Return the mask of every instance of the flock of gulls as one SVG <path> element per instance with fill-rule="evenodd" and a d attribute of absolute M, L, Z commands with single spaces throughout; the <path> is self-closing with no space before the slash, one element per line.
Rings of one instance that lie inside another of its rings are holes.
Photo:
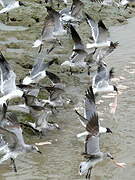
<path fill-rule="evenodd" d="M 96 98 L 103 94 L 111 92 L 115 93 L 115 99 L 112 108 L 112 113 L 115 113 L 117 106 L 117 97 L 119 92 L 116 86 L 110 81 L 114 74 L 113 68 L 109 69 L 105 61 L 105 60 L 117 47 L 119 43 L 110 41 L 109 31 L 102 20 L 96 21 L 88 13 L 83 11 L 84 3 L 79 0 L 73 0 L 72 5 L 61 10 L 62 11 L 57 11 L 55 6 L 53 0 L 40 1 L 41 5 L 46 5 L 47 15 L 45 18 L 44 25 L 41 35 L 33 44 L 33 46 L 39 55 L 45 50 L 48 57 L 56 47 L 64 45 L 62 43 L 61 37 L 69 35 L 74 44 L 71 55 L 68 60 L 62 63 L 60 67 L 66 75 L 67 71 L 72 76 L 73 73 L 85 73 L 90 77 L 91 81 L 85 92 L 84 103 L 84 113 L 83 115 L 79 112 L 77 106 L 74 110 L 76 114 L 76 118 L 78 118 L 86 131 L 77 135 L 78 138 L 85 136 L 84 151 L 82 154 L 86 160 L 80 163 L 79 169 L 80 175 L 86 175 L 86 179 L 90 179 L 91 175 L 91 171 L 94 166 L 101 161 L 108 158 L 119 167 L 125 168 L 126 163 L 118 163 L 110 153 L 100 151 L 99 143 L 100 135 L 104 133 L 112 133 L 111 129 L 106 127 L 102 127 L 99 120 L 97 109 Z M 56 59 L 46 62 L 41 58 L 36 59 L 32 68 L 28 75 L 19 81 L 19 83 L 16 82 L 16 75 L 8 62 L 2 52 L 0 52 L 0 64 L 1 78 L 0 89 L 1 93 L 0 102 L 1 109 L 0 132 L 0 154 L 1 152 L 0 164 L 9 159 L 11 159 L 14 171 L 17 172 L 17 168 L 14 160 L 22 153 L 31 152 L 36 152 L 41 153 L 36 145 L 25 144 L 23 136 L 23 128 L 25 127 L 29 128 L 34 132 L 41 136 L 45 136 L 48 130 L 60 129 L 59 125 L 55 122 L 51 122 L 48 120 L 51 115 L 57 115 L 59 107 L 64 108 L 64 104 L 69 104 L 73 101 L 68 98 L 63 98 L 65 86 L 57 75 L 49 71 L 50 66 L 56 63 Z M 24 2 L 13 0 L 0 0 L 0 3 L 3 8 L 0 13 L 7 13 L 7 20 L 10 20 L 10 11 L 21 6 L 26 6 Z M 103 7 L 110 6 L 116 6 L 116 8 L 126 8 L 134 0 L 121 0 L 119 3 L 114 0 L 91 0 L 91 3 L 101 3 L 101 11 Z M 90 33 L 90 38 L 87 44 L 83 42 L 79 34 L 79 25 L 85 20 Z M 19 111 L 31 115 L 33 122 L 19 122 L 15 111 Z M 47 91 L 49 95 L 48 99 L 44 99 L 39 96 L 41 91 Z M 41 84 L 40 81 L 47 77 L 50 81 L 50 86 Z M 67 6 L 68 2 L 65 0 L 58 1 L 56 5 L 60 6 L 61 4 Z M 43 47 L 45 43 L 52 45 L 48 50 Z M 17 104 L 12 104 L 14 99 L 19 99 Z M 19 105 L 19 101 L 23 101 L 23 103 Z"/>

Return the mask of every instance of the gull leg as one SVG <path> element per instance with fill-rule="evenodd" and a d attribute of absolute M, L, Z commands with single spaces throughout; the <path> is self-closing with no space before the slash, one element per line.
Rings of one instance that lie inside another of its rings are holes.
<path fill-rule="evenodd" d="M 9 158 L 11 159 L 11 163 L 13 164 L 14 172 L 17 172 L 17 169 L 15 164 L 15 160 L 13 158 Z"/>
<path fill-rule="evenodd" d="M 49 54 L 55 47 L 55 45 L 54 45 L 49 49 L 47 49 L 47 54 Z"/>
<path fill-rule="evenodd" d="M 7 17 L 6 22 L 9 22 L 10 18 L 9 17 L 9 13 L 7 11 L 6 15 L 7 13 Z"/>
<path fill-rule="evenodd" d="M 42 43 L 39 48 L 38 53 L 40 53 L 42 49 L 43 45 Z"/>
<path fill-rule="evenodd" d="M 90 180 L 91 174 L 91 169 L 92 169 L 91 167 L 88 171 L 87 176 L 86 174 L 86 179 Z"/>
<path fill-rule="evenodd" d="M 71 66 L 70 65 L 70 70 L 71 76 L 73 74 Z"/>

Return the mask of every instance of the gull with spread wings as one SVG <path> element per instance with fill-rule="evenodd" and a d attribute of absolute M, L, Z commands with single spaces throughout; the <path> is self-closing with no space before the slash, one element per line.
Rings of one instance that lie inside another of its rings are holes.
<path fill-rule="evenodd" d="M 107 65 L 100 61 L 96 74 L 93 78 L 93 80 L 92 85 L 94 94 L 99 93 L 114 92 L 114 91 L 118 93 L 118 90 L 116 86 L 115 85 L 111 85 L 110 83 L 110 79 L 113 77 L 114 71 L 113 73 L 113 69 L 112 67 L 109 71 Z"/>
<path fill-rule="evenodd" d="M 75 112 L 79 115 L 81 124 L 87 129 L 86 130 L 88 129 L 86 128 L 87 126 L 90 122 L 92 117 L 93 117 L 94 114 L 98 114 L 97 113 L 95 102 L 95 96 L 93 92 L 92 86 L 88 89 L 87 90 L 85 96 L 85 106 L 84 113 L 84 117 L 81 115 L 75 110 Z M 107 128 L 100 126 L 100 125 L 98 122 L 99 126 L 99 133 L 111 133 L 113 132 L 109 129 L 111 128 Z M 77 134 L 77 137 L 80 137 L 84 135 L 88 135 L 89 133 L 89 131 L 86 131 L 83 133 Z"/>
<path fill-rule="evenodd" d="M 46 63 L 45 63 L 43 58 L 38 58 L 33 67 L 31 73 L 30 71 L 30 75 L 25 77 L 23 80 L 22 84 L 24 85 L 28 85 L 33 83 L 37 83 L 41 80 L 46 77 L 46 71 L 49 67 L 50 66 L 57 60 L 52 60 Z"/>
<path fill-rule="evenodd" d="M 126 164 L 124 163 L 120 163 L 116 162 L 110 153 L 105 153 L 100 151 L 99 142 L 100 127 L 99 122 L 98 115 L 95 111 L 95 106 L 91 105 L 95 102 L 89 100 L 89 98 L 87 98 L 85 104 L 86 102 L 86 118 L 85 118 L 81 116 L 82 124 L 84 124 L 88 133 L 87 134 L 85 144 L 85 152 L 81 154 L 88 160 L 80 163 L 80 170 L 79 168 L 80 175 L 86 174 L 86 179 L 90 179 L 91 173 L 92 168 L 95 167 L 96 164 L 108 158 L 109 158 L 119 167 L 125 167 Z M 92 95 L 92 97 L 90 99 L 94 97 L 93 96 L 92 94 L 91 94 L 87 91 L 90 97 Z M 93 111 L 89 109 L 89 108 L 93 109 Z M 91 89 L 92 91 L 92 88 Z"/>
<path fill-rule="evenodd" d="M 49 42 L 53 43 L 53 45 L 51 49 L 47 51 L 49 52 L 48 53 L 54 49 L 58 44 L 61 45 L 60 41 L 55 37 L 60 36 L 66 34 L 66 29 L 65 31 L 62 23 L 60 20 L 60 13 L 53 9 L 53 8 L 46 6 L 46 7 L 48 14 L 45 19 L 44 25 L 41 35 L 40 39 L 39 39 L 34 42 L 33 47 L 40 47 L 39 52 L 40 52 L 44 43 L 45 42 Z"/>
<path fill-rule="evenodd" d="M 86 13 L 85 12 L 86 18 L 86 20 L 91 29 L 92 33 L 92 37 L 94 41 L 94 43 L 90 43 L 86 44 L 86 48 L 93 48 L 106 47 L 110 46 L 111 42 L 109 38 L 110 36 L 109 37 L 109 32 L 105 25 L 104 24 L 102 20 L 101 20 L 97 23 Z"/>

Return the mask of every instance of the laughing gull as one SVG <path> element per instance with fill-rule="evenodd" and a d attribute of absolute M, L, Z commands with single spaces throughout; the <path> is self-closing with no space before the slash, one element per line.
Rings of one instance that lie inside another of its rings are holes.
<path fill-rule="evenodd" d="M 23 92 L 23 91 L 16 87 L 16 81 L 15 83 L 16 77 L 16 75 L 11 68 L 9 64 L 4 57 L 0 51 L 0 63 L 1 79 L 1 83 L 0 90 L 3 95 L 4 96 L 0 97 L 0 103 L 2 106 L 5 102 L 5 105 L 7 101 L 18 97 L 22 97 L 24 93 Z"/>
<path fill-rule="evenodd" d="M 109 33 L 108 29 L 107 29 L 101 19 L 97 24 L 87 13 L 85 13 L 86 17 L 86 20 L 91 29 L 92 33 L 92 37 L 94 41 L 94 43 L 89 44 L 89 42 L 86 46 L 86 48 L 94 48 L 103 47 L 110 46 L 111 42 L 109 39 Z"/>
<path fill-rule="evenodd" d="M 0 153 L 4 154 L 3 155 L 0 160 L 0 164 L 9 159 L 11 159 L 12 165 L 13 163 L 14 171 L 17 172 L 17 169 L 15 163 L 15 158 L 19 155 L 23 153 L 30 152 L 37 152 L 41 153 L 38 148 L 34 145 L 25 144 L 24 139 L 22 134 L 22 130 L 19 123 L 18 122 L 16 115 L 10 112 L 6 114 L 5 118 L 2 119 L 0 123 L 0 136 L 3 141 L 3 143 L 0 147 Z"/>
<path fill-rule="evenodd" d="M 117 42 L 113 43 L 112 41 L 109 47 L 107 47 L 97 48 L 95 54 L 94 53 L 95 59 L 97 64 L 101 63 L 101 60 L 103 63 L 103 59 L 105 59 L 107 57 L 118 47 L 119 43 Z"/>
<path fill-rule="evenodd" d="M 46 71 L 48 68 L 48 67 L 52 65 L 56 60 L 52 60 L 49 62 L 45 63 L 43 59 L 41 58 L 39 58 L 35 63 L 29 76 L 26 76 L 23 80 L 22 84 L 24 85 L 28 85 L 32 83 L 37 83 L 41 80 L 46 77 Z"/>
<path fill-rule="evenodd" d="M 84 125 L 82 126 L 86 128 L 86 129 L 87 130 L 87 128 L 85 127 L 89 126 L 88 125 L 92 120 L 94 113 L 97 117 L 98 116 L 96 110 L 95 100 L 95 96 L 93 92 L 92 86 L 88 89 L 87 90 L 85 96 L 85 102 L 84 117 L 81 115 L 75 110 L 75 112 L 79 115 L 81 124 Z M 100 124 L 98 121 L 99 127 L 99 131 L 100 135 L 102 133 L 112 133 L 112 131 L 108 128 L 107 128 L 100 126 Z M 86 131 L 84 133 L 77 134 L 77 137 L 80 137 L 84 135 L 88 135 L 89 133 L 89 131 Z"/>
<path fill-rule="evenodd" d="M 114 92 L 114 91 L 118 93 L 118 90 L 116 86 L 114 85 L 109 84 L 110 82 L 110 80 L 113 76 L 113 68 L 111 68 L 109 72 L 107 65 L 102 62 L 100 62 L 100 64 L 98 66 L 97 72 L 95 76 L 93 78 L 92 85 L 94 94 L 99 93 L 101 93 Z"/>
<path fill-rule="evenodd" d="M 60 41 L 55 37 L 62 35 L 64 35 L 66 33 L 66 29 L 65 31 L 62 22 L 61 24 L 60 17 L 60 13 L 55 10 L 52 8 L 47 6 L 46 8 L 47 8 L 48 15 L 46 16 L 43 29 L 41 34 L 41 38 L 37 40 L 34 42 L 33 47 L 37 47 L 41 46 L 40 47 L 39 53 L 41 50 L 42 46 L 44 43 L 44 41 L 48 42 L 52 42 L 54 44 L 52 48 L 51 47 L 51 52 L 57 44 L 61 45 Z M 48 54 L 50 52 L 49 50 Z"/>
<path fill-rule="evenodd" d="M 65 68 L 66 66 L 68 69 L 68 66 L 71 73 L 76 71 L 76 72 L 81 70 L 82 69 L 89 68 L 90 65 L 93 61 L 92 55 L 93 56 L 95 52 L 95 50 L 91 50 L 91 49 L 87 52 L 85 48 L 85 46 L 82 41 L 80 36 L 76 30 L 72 25 L 69 25 L 72 38 L 74 43 L 72 55 L 70 56 L 69 60 L 62 63 L 61 66 L 61 67 Z M 85 62 L 86 58 L 88 59 L 88 56 L 89 58 L 90 56 L 89 61 Z"/>
<path fill-rule="evenodd" d="M 92 168 L 94 168 L 96 164 L 97 164 L 102 161 L 108 158 L 110 158 L 114 164 L 115 163 L 117 166 L 122 167 L 123 167 L 127 164 L 123 163 L 120 163 L 116 162 L 111 154 L 106 152 L 105 153 L 100 151 L 99 142 L 99 124 L 98 117 L 97 113 L 93 113 L 91 117 L 91 121 L 88 122 L 86 126 L 86 129 L 89 133 L 86 138 L 85 143 L 85 152 L 81 154 L 88 160 L 80 163 L 79 169 L 80 175 L 82 175 L 86 174 L 86 179 L 88 179 L 90 180 L 91 172 Z"/>

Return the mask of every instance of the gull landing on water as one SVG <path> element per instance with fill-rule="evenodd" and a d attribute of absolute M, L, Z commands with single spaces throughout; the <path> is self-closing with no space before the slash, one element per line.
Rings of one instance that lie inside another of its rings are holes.
<path fill-rule="evenodd" d="M 0 0 L 0 4 L 4 7 L 1 11 L 0 9 L 0 14 L 5 13 L 7 13 L 12 10 L 20 7 L 21 6 L 25 6 L 21 1 L 11 0 Z"/>

